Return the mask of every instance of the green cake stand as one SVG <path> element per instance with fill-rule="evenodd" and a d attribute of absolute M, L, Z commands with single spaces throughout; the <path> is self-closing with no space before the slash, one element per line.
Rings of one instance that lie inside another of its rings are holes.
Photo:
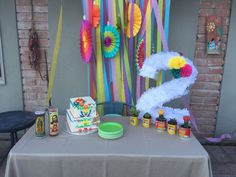
<path fill-rule="evenodd" d="M 123 136 L 123 128 L 122 124 L 121 124 L 117 122 L 104 122 L 106 123 L 101 123 L 98 128 L 98 134 L 101 138 L 108 139 L 115 139 L 119 138 Z"/>

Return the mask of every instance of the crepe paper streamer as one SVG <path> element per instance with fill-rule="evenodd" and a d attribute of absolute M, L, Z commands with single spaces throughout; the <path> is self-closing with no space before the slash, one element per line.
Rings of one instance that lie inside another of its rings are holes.
<path fill-rule="evenodd" d="M 158 31 L 157 38 L 157 51 L 160 52 L 162 51 L 162 47 L 161 40 L 160 31 Z M 163 14 L 162 16 L 163 12 L 163 0 L 158 0 L 159 10 L 159 12 L 162 20 L 163 16 Z"/>
<path fill-rule="evenodd" d="M 90 24 L 88 20 L 83 20 L 82 23 L 80 30 L 80 50 L 82 58 L 82 60 L 86 63 L 88 63 L 90 61 L 92 53 L 92 29 Z"/>
<path fill-rule="evenodd" d="M 145 0 L 143 1 L 141 0 L 140 5 L 140 7 L 142 11 L 143 16 L 143 20 L 141 28 L 139 34 L 139 39 L 140 41 L 143 37 L 144 39 L 144 59 L 146 54 L 145 51 L 145 40 L 146 24 L 146 11 L 147 5 L 149 0 Z M 145 86 L 144 79 L 142 78 L 138 75 L 137 74 L 137 79 L 136 94 L 136 98 L 139 98 L 141 94 L 144 90 Z M 137 55 L 137 50 L 136 53 Z"/>
<path fill-rule="evenodd" d="M 125 43 L 124 32 L 124 10 L 123 1 L 118 1 L 120 18 L 121 22 L 121 43 L 124 45 L 121 45 L 121 52 L 122 64 L 124 68 L 123 71 L 123 79 L 124 83 L 125 97 L 126 103 L 130 104 L 132 102 L 133 104 L 133 98 L 131 96 L 132 87 L 131 80 L 130 66 L 129 64 L 127 48 Z"/>
<path fill-rule="evenodd" d="M 82 3 L 84 15 L 87 11 L 86 6 L 86 0 L 82 0 Z M 87 15 L 87 14 L 86 13 L 86 15 Z"/>
<path fill-rule="evenodd" d="M 98 74 L 102 74 L 103 79 L 102 80 L 101 86 L 104 91 L 104 98 L 101 99 L 105 101 L 110 101 L 111 99 L 110 87 L 108 82 L 109 72 L 109 67 L 105 67 L 107 66 L 107 62 L 104 60 L 103 59 L 103 55 L 102 55 L 97 56 L 97 57 L 101 63 L 101 65 L 96 69 L 100 71 L 96 73 Z M 101 38 L 99 39 L 100 43 L 96 45 L 99 49 L 102 54 L 103 46 L 103 39 L 104 27 L 106 16 L 106 10 L 105 12 L 106 7 L 105 0 L 99 0 L 99 3 L 95 3 L 101 5 L 99 6 L 100 10 L 100 21 L 99 30 L 100 32 L 98 36 L 95 36 Z M 97 90 L 100 92 L 100 91 L 98 88 Z M 104 73 L 101 73 L 102 72 Z"/>
<path fill-rule="evenodd" d="M 109 82 L 111 93 L 111 98 L 113 102 L 116 98 L 117 100 L 117 88 L 116 90 L 117 85 L 115 71 L 115 66 L 114 59 L 112 56 L 111 60 L 108 60 L 109 64 L 110 74 L 110 84 Z M 113 15 L 113 10 L 112 5 L 113 7 L 112 1 L 106 1 L 108 0 L 104 1 L 106 2 L 106 7 L 105 12 L 106 12 L 108 16 L 108 20 L 107 25 L 109 25 L 109 24 L 113 26 L 114 26 L 114 22 L 113 18 L 114 14 Z"/>
<path fill-rule="evenodd" d="M 92 24 L 95 29 L 98 25 L 100 20 L 100 10 L 98 5 L 94 4 L 93 3 L 92 16 Z"/>
<path fill-rule="evenodd" d="M 152 11 L 151 4 L 151 0 L 149 0 L 147 5 L 146 14 L 146 58 L 148 58 L 151 54 L 151 15 Z M 148 90 L 149 88 L 149 78 L 146 78 L 145 86 L 145 90 Z"/>
<path fill-rule="evenodd" d="M 128 40 L 129 44 L 128 42 L 128 52 L 129 58 L 130 68 L 131 78 L 134 78 L 133 62 L 134 62 L 133 60 L 134 56 L 133 58 L 134 41 L 133 39 L 134 23 L 134 5 L 133 0 L 129 0 L 129 5 L 131 5 L 130 11 L 129 8 L 128 9 L 128 13 L 130 12 L 130 18 L 129 20 L 130 24 L 129 28 L 130 26 L 129 33 L 130 31 L 130 36 Z M 134 85 L 135 81 L 134 79 L 132 81 L 131 79 L 131 84 Z M 132 98 L 132 89 L 130 92 Z"/>
<path fill-rule="evenodd" d="M 111 101 L 112 92 L 110 88 L 109 81 L 110 76 L 111 76 L 109 71 L 110 69 L 108 63 L 109 65 L 109 61 L 105 60 L 101 60 L 103 61 L 103 70 L 104 74 L 103 75 L 104 83 L 105 97 L 105 101 Z M 100 3 L 101 18 L 100 19 L 100 36 L 102 43 L 101 42 L 102 49 L 101 47 L 103 53 L 104 34 L 104 30 L 107 17 L 107 12 L 106 8 L 107 4 L 106 5 L 106 0 L 101 0 Z M 104 57 L 104 54 L 101 56 Z"/>
<path fill-rule="evenodd" d="M 128 8 L 128 12 L 127 25 L 126 34 L 129 39 L 131 36 L 130 30 L 131 24 L 133 21 L 133 32 L 132 36 L 135 37 L 138 33 L 140 29 L 142 21 L 142 15 L 140 9 L 136 3 L 129 3 Z M 133 12 L 133 20 L 132 22 L 131 19 L 131 10 L 132 4 L 134 5 L 133 10 L 134 14 Z"/>
<path fill-rule="evenodd" d="M 181 99 L 184 105 L 189 111 L 190 115 L 191 127 L 195 129 L 197 132 L 197 133 L 201 135 L 202 134 L 200 130 L 199 130 L 196 122 L 196 118 L 194 116 L 191 111 L 190 106 L 189 100 L 187 96 L 183 96 Z M 220 137 L 214 137 L 216 138 L 210 137 L 204 137 L 206 140 L 212 143 L 219 143 L 226 139 L 231 139 L 233 134 L 234 134 L 235 130 L 229 133 L 221 134 Z"/>
<path fill-rule="evenodd" d="M 90 91 L 89 95 L 94 99 L 96 98 L 96 89 L 95 91 L 96 85 L 95 86 L 96 82 L 95 71 L 96 71 L 94 67 L 95 65 L 95 56 L 93 56 L 93 58 L 91 62 L 89 64 L 90 69 L 89 67 L 90 75 L 89 73 L 90 78 L 89 79 L 90 83 L 89 87 L 90 85 Z"/>
<path fill-rule="evenodd" d="M 117 51 L 117 54 L 110 60 L 111 64 L 111 73 L 112 79 L 111 88 L 113 97 L 113 101 L 120 101 L 122 96 L 121 95 L 122 91 L 121 90 L 121 79 L 120 64 L 120 60 L 119 51 Z M 107 9 L 108 13 L 108 19 L 110 24 L 111 22 L 111 25 L 115 26 L 117 22 L 116 19 L 116 15 L 113 14 L 116 14 L 115 1 L 107 1 L 108 5 L 109 8 Z"/>
<path fill-rule="evenodd" d="M 93 1 L 89 0 L 87 0 L 87 7 L 88 11 L 87 18 L 90 23 L 90 24 L 92 28 L 93 22 Z"/>
<path fill-rule="evenodd" d="M 160 86 L 165 80 L 165 72 L 164 74 L 162 70 L 161 69 L 158 75 L 158 78 L 156 84 L 156 86 Z M 161 40 L 160 32 L 158 30 L 157 37 L 157 52 L 161 52 L 162 51 L 162 47 Z M 160 14 L 162 20 L 163 18 L 163 0 L 158 0 L 159 8 L 159 10 Z"/>
<path fill-rule="evenodd" d="M 105 101 L 111 101 L 111 92 L 108 80 L 109 76 L 110 75 L 106 74 L 109 73 L 109 69 L 107 73 L 107 71 L 105 68 L 105 62 L 107 61 L 103 62 L 103 70 L 104 74 L 103 75 L 104 79 L 104 83 L 105 97 Z"/>
<path fill-rule="evenodd" d="M 60 12 L 58 21 L 58 25 L 56 37 L 53 53 L 52 58 L 52 62 L 50 74 L 49 81 L 48 90 L 47 94 L 46 101 L 45 105 L 48 106 L 51 99 L 53 86 L 54 84 L 55 75 L 57 62 L 58 61 L 58 57 L 60 46 L 62 30 L 62 22 L 63 9 L 62 2 L 61 0 Z"/>
<path fill-rule="evenodd" d="M 138 36 L 138 41 L 136 47 L 135 61 L 136 63 L 137 73 L 138 73 L 142 66 L 143 60 L 144 62 L 145 54 L 145 47 L 144 49 L 145 45 L 144 38 L 142 38 L 143 34 L 140 34 L 143 26 L 143 23 L 142 26 L 140 30 L 140 32 Z M 136 99 L 140 97 L 141 93 L 141 78 L 138 74 L 137 76 L 136 83 Z M 142 10 L 144 5 L 144 1 L 141 0 L 140 3 L 140 9 Z M 142 56 L 143 54 L 143 58 Z M 142 46 L 144 47 L 141 47 Z"/>
<path fill-rule="evenodd" d="M 103 54 L 105 58 L 112 58 L 116 55 L 119 50 L 120 44 L 120 39 L 118 31 L 114 27 L 110 25 L 106 25 L 104 28 L 104 32 L 103 41 L 104 39 L 103 48 Z"/>
<path fill-rule="evenodd" d="M 88 95 L 90 95 L 91 91 L 90 84 L 91 86 L 90 81 L 90 65 L 87 65 L 87 74 L 88 86 L 87 84 L 88 90 Z"/>
<path fill-rule="evenodd" d="M 152 1 L 152 9 L 154 10 L 155 18 L 156 16 L 156 21 L 158 29 L 158 30 L 160 33 L 161 38 L 164 51 L 168 51 L 168 47 L 164 31 L 163 29 L 162 20 L 160 16 L 159 8 L 156 0 L 149 0 Z"/>
<path fill-rule="evenodd" d="M 103 75 L 103 64 L 102 57 L 101 46 L 100 29 L 100 25 L 98 25 L 96 29 L 96 63 L 97 61 L 96 69 L 96 73 L 97 89 L 97 101 L 100 102 L 104 102 L 105 100 L 104 78 Z M 100 0 L 95 0 L 95 3 L 99 5 L 100 5 Z M 100 20 L 101 22 L 101 19 Z"/>
<path fill-rule="evenodd" d="M 118 101 L 125 102 L 125 101 L 124 84 L 122 76 L 123 72 L 121 71 L 123 71 L 121 67 L 121 61 L 120 52 L 118 52 L 114 61 L 116 69 L 115 72 L 116 70 L 116 76 L 117 88 L 115 89 L 118 89 Z M 113 23 L 114 25 L 117 24 L 117 10 L 116 3 L 115 1 L 111 1 L 113 2 L 113 13 L 116 14 L 112 16 L 114 16 L 114 20 Z"/>
<path fill-rule="evenodd" d="M 163 83 L 162 85 L 158 87 L 152 88 L 143 93 L 140 98 L 137 102 L 136 108 L 143 113 L 147 112 L 151 114 L 153 118 L 153 123 L 158 115 L 158 110 L 163 109 L 165 113 L 165 116 L 167 119 L 174 118 L 179 122 L 177 123 L 183 123 L 182 117 L 185 115 L 190 115 L 189 111 L 186 108 L 182 109 L 175 109 L 168 107 L 162 106 L 172 100 L 176 99 L 188 94 L 188 88 L 194 83 L 197 78 L 197 74 L 198 74 L 197 70 L 190 59 L 183 57 L 187 64 L 192 67 L 192 74 L 188 77 L 183 77 L 176 79 L 174 79 L 168 82 Z M 145 60 L 142 68 L 140 72 L 141 76 L 150 78 L 155 79 L 157 78 L 158 71 L 163 70 L 169 70 L 169 61 L 174 57 L 179 56 L 179 53 L 175 52 L 162 52 L 152 55 L 147 59 Z"/>
<path fill-rule="evenodd" d="M 145 45 L 145 42 L 143 38 L 140 40 L 139 41 L 137 45 L 136 54 L 136 66 L 139 73 L 141 69 L 145 58 L 145 47 L 144 49 Z"/>
<path fill-rule="evenodd" d="M 164 30 L 166 38 L 167 43 L 168 45 L 168 39 L 169 29 L 169 25 L 170 11 L 171 0 L 165 0 L 165 17 L 164 26 Z"/>

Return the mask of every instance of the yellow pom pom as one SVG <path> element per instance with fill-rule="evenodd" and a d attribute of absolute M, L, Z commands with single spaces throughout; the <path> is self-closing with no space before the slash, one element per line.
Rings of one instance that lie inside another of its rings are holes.
<path fill-rule="evenodd" d="M 170 69 L 179 69 L 185 65 L 186 63 L 185 59 L 184 58 L 180 56 L 175 56 L 177 57 L 172 57 L 169 61 L 168 65 Z"/>

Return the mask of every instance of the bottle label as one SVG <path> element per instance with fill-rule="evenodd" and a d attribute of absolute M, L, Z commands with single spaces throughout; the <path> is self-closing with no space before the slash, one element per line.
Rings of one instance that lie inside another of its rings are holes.
<path fill-rule="evenodd" d="M 53 136 L 57 135 L 59 131 L 58 116 L 58 112 L 57 108 L 53 107 L 55 108 L 49 108 L 49 117 L 50 123 L 49 121 L 50 125 L 50 130 L 49 134 L 52 136 Z"/>
<path fill-rule="evenodd" d="M 41 137 L 45 135 L 45 119 L 44 115 L 39 115 L 41 116 L 36 116 L 35 128 L 35 132 L 36 136 Z"/>

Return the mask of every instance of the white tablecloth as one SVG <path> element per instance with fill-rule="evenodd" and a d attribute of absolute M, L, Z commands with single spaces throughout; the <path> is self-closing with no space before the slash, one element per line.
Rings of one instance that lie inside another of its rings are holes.
<path fill-rule="evenodd" d="M 106 140 L 99 138 L 97 133 L 83 136 L 70 135 L 61 129 L 59 135 L 55 137 L 46 136 L 45 138 L 39 139 L 35 137 L 34 126 L 29 129 L 29 130 L 11 150 L 8 157 L 5 177 L 211 177 L 212 175 L 210 162 L 208 154 L 194 136 L 187 140 L 182 140 L 176 135 L 169 135 L 166 133 L 159 133 L 153 128 L 146 129 L 141 126 L 135 127 L 129 126 L 129 118 L 109 118 L 110 121 L 117 121 L 123 123 L 125 132 L 122 138 L 115 140 Z M 63 121 L 66 117 L 60 117 Z"/>

